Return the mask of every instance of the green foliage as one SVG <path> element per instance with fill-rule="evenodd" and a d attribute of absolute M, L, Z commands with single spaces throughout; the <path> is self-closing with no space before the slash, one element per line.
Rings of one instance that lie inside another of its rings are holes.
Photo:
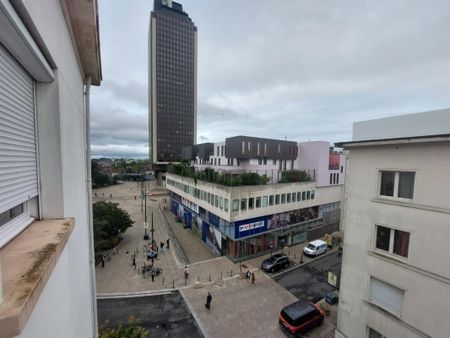
<path fill-rule="evenodd" d="M 93 204 L 93 218 L 95 251 L 99 252 L 110 249 L 116 245 L 120 240 L 120 234 L 126 231 L 134 223 L 131 219 L 130 215 L 124 210 L 118 207 L 118 203 L 101 201 Z"/>
<path fill-rule="evenodd" d="M 139 325 L 139 321 L 133 316 L 129 316 L 127 324 L 120 324 L 115 328 L 109 328 L 105 326 L 109 323 L 99 328 L 99 338 L 149 338 L 149 333 L 146 329 Z"/>
<path fill-rule="evenodd" d="M 261 176 L 256 173 L 242 173 L 238 174 L 226 173 L 220 173 L 211 168 L 207 168 L 202 171 L 195 171 L 194 168 L 190 166 L 186 163 L 180 163 L 178 164 L 172 164 L 169 168 L 168 172 L 184 177 L 188 177 L 193 178 L 196 183 L 198 179 L 199 180 L 214 183 L 227 186 L 259 185 L 263 185 L 267 184 L 270 180 L 266 175 Z"/>
<path fill-rule="evenodd" d="M 100 171 L 99 166 L 96 160 L 92 160 L 91 163 L 91 168 L 92 184 L 93 188 L 96 188 L 110 185 L 111 183 L 108 175 L 101 172 Z"/>
<path fill-rule="evenodd" d="M 308 173 L 304 171 L 298 170 L 291 170 L 289 171 L 285 171 L 281 173 L 281 178 L 280 183 L 300 182 L 311 181 L 311 179 Z"/>

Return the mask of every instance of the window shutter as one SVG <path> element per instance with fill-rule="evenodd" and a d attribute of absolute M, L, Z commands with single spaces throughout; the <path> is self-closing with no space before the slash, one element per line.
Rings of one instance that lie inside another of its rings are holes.
<path fill-rule="evenodd" d="M 402 314 L 403 301 L 404 295 L 404 291 L 396 287 L 375 278 L 371 276 L 370 281 L 370 300 L 381 307 L 399 316 L 403 315 Z"/>
<path fill-rule="evenodd" d="M 31 77 L 5 49 L 1 44 L 0 47 L 0 213 L 12 208 L 38 195 L 35 125 L 34 102 L 34 83 Z"/>

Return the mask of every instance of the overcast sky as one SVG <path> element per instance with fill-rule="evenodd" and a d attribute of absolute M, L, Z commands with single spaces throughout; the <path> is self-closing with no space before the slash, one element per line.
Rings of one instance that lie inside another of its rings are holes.
<path fill-rule="evenodd" d="M 244 135 L 285 139 L 296 141 L 315 140 L 340 141 L 351 140 L 352 122 L 375 118 L 450 107 L 450 2 L 446 0 L 401 1 L 271 0 L 182 0 L 183 7 L 198 28 L 198 142 L 217 142 L 231 136 Z M 94 156 L 123 157 L 148 157 L 148 29 L 153 0 L 99 0 L 99 14 L 103 80 L 101 87 L 92 89 L 92 148 Z"/>

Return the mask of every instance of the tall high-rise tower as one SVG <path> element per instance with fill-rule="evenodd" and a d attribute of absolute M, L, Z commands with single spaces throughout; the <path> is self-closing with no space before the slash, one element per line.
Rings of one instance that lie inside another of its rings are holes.
<path fill-rule="evenodd" d="M 169 0 L 154 0 L 154 9 L 151 14 L 149 37 L 149 127 L 150 159 L 153 164 L 181 161 L 182 147 L 192 145 L 196 142 L 197 104 L 197 28 L 179 3 Z"/>

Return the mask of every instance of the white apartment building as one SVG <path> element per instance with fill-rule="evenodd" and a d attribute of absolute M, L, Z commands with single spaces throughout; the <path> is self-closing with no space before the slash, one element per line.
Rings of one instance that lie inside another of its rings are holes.
<path fill-rule="evenodd" d="M 450 337 L 450 261 L 450 235 L 450 109 L 441 110 L 355 123 L 353 129 L 353 140 L 336 144 L 349 150 L 349 154 L 343 222 L 345 233 L 337 329 L 335 337 L 359 338 Z"/>
<path fill-rule="evenodd" d="M 0 0 L 0 337 L 43 338 L 97 337 L 95 284 L 91 218 L 89 132 L 89 91 L 91 85 L 100 85 L 101 75 L 97 1 L 67 0 Z"/>
<path fill-rule="evenodd" d="M 281 179 L 282 172 L 293 170 L 303 170 L 308 172 L 320 186 L 343 184 L 345 179 L 346 156 L 343 152 L 339 152 L 330 147 L 330 143 L 326 141 L 293 142 L 284 140 L 268 139 L 244 136 L 229 137 L 224 142 L 198 144 L 184 149 L 184 159 L 190 161 L 198 171 L 210 168 L 222 172 L 236 173 L 243 172 L 252 172 L 267 176 L 272 183 L 278 183 Z"/>

